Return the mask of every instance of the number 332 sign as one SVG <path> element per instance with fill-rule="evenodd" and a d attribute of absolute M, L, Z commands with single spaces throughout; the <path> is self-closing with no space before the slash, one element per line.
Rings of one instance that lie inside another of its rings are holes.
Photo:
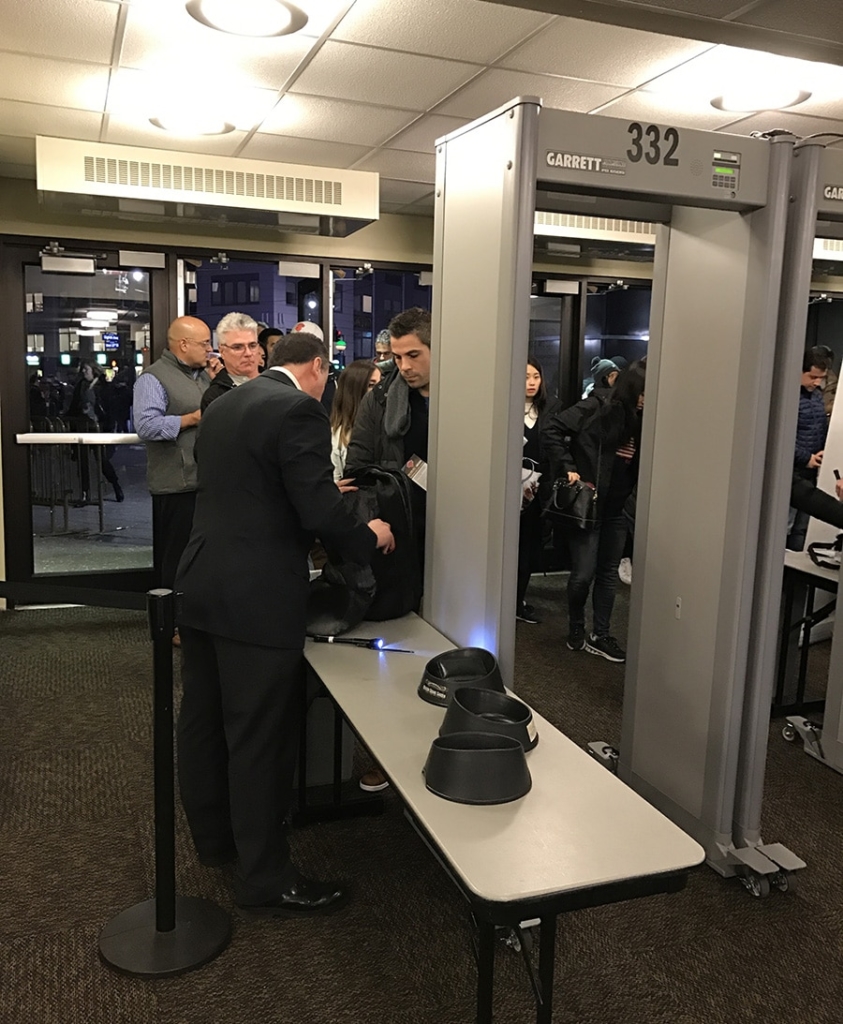
<path fill-rule="evenodd" d="M 680 139 L 678 130 L 672 126 L 663 130 L 652 124 L 644 126 L 638 122 L 631 122 L 627 130 L 631 138 L 631 145 L 625 154 L 631 163 L 637 163 L 644 159 L 649 165 L 662 165 L 668 167 L 679 167 L 679 159 L 677 155 Z"/>

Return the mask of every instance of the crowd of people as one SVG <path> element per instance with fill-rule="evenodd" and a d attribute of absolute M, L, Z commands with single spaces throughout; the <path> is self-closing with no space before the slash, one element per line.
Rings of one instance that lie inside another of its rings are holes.
<path fill-rule="evenodd" d="M 180 317 L 169 326 L 167 351 L 140 376 L 135 389 L 135 424 L 148 449 L 148 484 L 153 497 L 154 545 L 160 584 L 181 594 L 175 643 L 181 646 L 184 693 L 178 727 L 179 777 L 182 800 L 200 862 L 211 865 L 234 864 L 235 899 L 246 916 L 282 916 L 330 911 L 348 898 L 344 884 L 310 879 L 292 862 L 284 828 L 291 804 L 296 748 L 305 709 L 305 643 L 310 554 L 317 538 L 350 562 L 366 566 L 377 550 L 390 555 L 396 545 L 390 523 L 358 513 L 343 497 L 366 467 L 394 470 L 427 460 L 431 364 L 431 314 L 415 307 L 393 318 L 372 359 L 357 359 L 339 374 L 327 416 L 324 401 L 333 368 L 319 326 L 302 322 L 288 334 L 264 331 L 246 314 L 228 313 L 215 328 L 220 351 L 213 352 L 209 327 L 194 317 Z M 584 398 L 566 408 L 548 393 L 541 365 L 531 357 L 526 365 L 522 494 L 515 615 L 523 623 L 539 622 L 526 597 L 531 575 L 540 565 L 547 532 L 545 511 L 554 482 L 587 487 L 593 495 L 589 519 L 564 528 L 571 566 L 567 586 L 567 648 L 623 664 L 626 654 L 611 628 L 621 560 L 632 548 L 647 359 L 625 366 L 619 357 L 595 360 Z M 804 370 L 792 500 L 796 509 L 816 501 L 816 482 L 828 419 L 818 388 L 827 381 L 828 359 L 818 350 L 808 350 Z M 80 385 L 80 409 L 95 410 L 96 384 Z M 363 788 L 380 789 L 388 782 L 374 766 Z M 826 497 L 843 513 L 843 485 Z M 420 522 L 424 523 L 424 493 L 419 489 Z"/>

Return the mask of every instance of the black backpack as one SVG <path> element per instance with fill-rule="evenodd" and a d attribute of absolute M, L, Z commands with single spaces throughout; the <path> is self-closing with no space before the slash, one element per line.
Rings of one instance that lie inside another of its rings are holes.
<path fill-rule="evenodd" d="M 321 577 L 313 582 L 308 619 L 308 632 L 338 634 L 353 628 L 363 619 L 378 621 L 397 618 L 418 609 L 421 601 L 423 577 L 424 492 L 401 471 L 372 466 L 356 472 L 354 482 L 358 490 L 344 494 L 343 499 L 352 511 L 365 522 L 378 517 L 390 524 L 396 543 L 395 551 L 388 555 L 376 550 L 370 567 L 343 563 L 329 544 L 325 546 L 328 560 Z M 329 607 L 337 610 L 337 621 L 330 630 L 324 628 L 329 618 L 326 614 Z M 351 601 L 346 591 L 352 591 Z"/>

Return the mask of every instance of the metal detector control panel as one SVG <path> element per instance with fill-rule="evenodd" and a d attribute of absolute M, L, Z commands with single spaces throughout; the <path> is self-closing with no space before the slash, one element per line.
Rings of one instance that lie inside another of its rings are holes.
<path fill-rule="evenodd" d="M 769 144 L 766 140 L 659 124 L 575 113 L 543 107 L 539 116 L 538 187 L 603 195 L 618 192 L 680 205 L 745 210 L 763 207 L 767 204 Z"/>

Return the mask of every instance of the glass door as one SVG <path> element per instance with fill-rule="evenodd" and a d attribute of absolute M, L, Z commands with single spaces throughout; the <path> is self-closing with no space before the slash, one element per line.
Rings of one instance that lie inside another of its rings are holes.
<path fill-rule="evenodd" d="M 40 251 L 26 246 L 3 245 L 4 287 L 13 325 L 2 354 L 3 487 L 6 579 L 0 594 L 18 602 L 74 601 L 127 606 L 143 605 L 143 592 L 153 585 L 151 503 L 146 484 L 146 452 L 132 430 L 133 385 L 138 372 L 151 361 L 153 334 L 165 335 L 166 306 L 154 307 L 153 294 L 166 297 L 165 270 L 121 264 L 119 252 L 104 253 L 82 245 L 86 255 L 74 264 L 59 258 L 42 262 Z M 71 443 L 81 433 L 109 443 Z M 19 435 L 29 435 L 30 443 L 18 443 Z"/>

